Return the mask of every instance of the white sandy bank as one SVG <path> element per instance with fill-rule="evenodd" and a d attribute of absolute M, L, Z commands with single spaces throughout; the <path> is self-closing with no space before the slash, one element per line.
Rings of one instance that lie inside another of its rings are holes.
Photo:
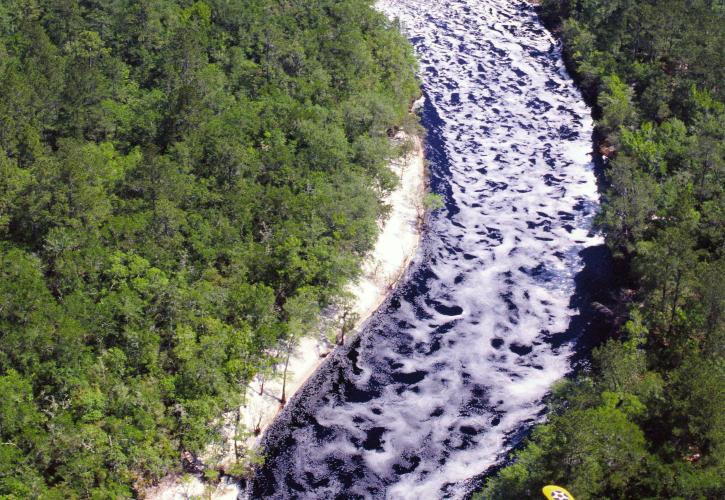
<path fill-rule="evenodd" d="M 381 226 L 375 247 L 364 263 L 362 277 L 358 282 L 348 286 L 353 298 L 353 311 L 360 317 L 355 326 L 355 331 L 380 306 L 404 272 L 417 250 L 420 240 L 420 218 L 425 187 L 425 163 L 421 138 L 411 137 L 415 147 L 407 156 L 391 162 L 390 168 L 400 179 L 400 185 L 384 199 L 391 208 L 389 216 Z M 279 400 L 282 390 L 282 379 L 278 378 L 266 381 L 261 396 L 259 382 L 255 381 L 247 388 L 246 403 L 240 409 L 240 428 L 251 431 L 258 428 L 259 434 L 239 443 L 241 449 L 256 446 L 264 432 L 282 408 Z M 334 320 L 329 315 L 321 320 L 320 331 L 303 338 L 289 362 L 286 392 L 288 401 L 317 369 L 333 347 L 322 332 L 325 328 L 324 323 Z M 145 492 L 145 498 L 157 500 L 183 500 L 192 497 L 223 499 L 235 499 L 239 493 L 236 483 L 224 481 L 216 488 L 205 484 L 200 477 L 188 476 L 183 477 L 169 477 L 156 487 Z M 223 430 L 224 444 L 209 449 L 207 464 L 216 463 L 216 468 L 226 468 L 235 461 L 234 445 L 235 423 L 237 416 L 236 410 L 224 416 L 225 426 Z M 401 133 L 395 138 L 403 142 L 407 137 Z M 278 367 L 277 372 L 281 374 L 282 368 Z"/>

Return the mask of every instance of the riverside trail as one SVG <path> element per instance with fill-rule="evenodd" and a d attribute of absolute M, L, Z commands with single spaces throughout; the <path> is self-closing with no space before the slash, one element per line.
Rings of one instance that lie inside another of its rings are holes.
<path fill-rule="evenodd" d="M 483 474 L 499 463 L 532 424 L 543 417 L 543 399 L 555 381 L 570 371 L 589 319 L 581 313 L 596 282 L 606 269 L 602 238 L 592 232 L 592 221 L 599 204 L 592 157 L 593 122 L 587 106 L 564 68 L 560 49 L 528 3 L 503 0 L 382 0 L 377 8 L 399 22 L 416 49 L 426 102 L 423 111 L 432 189 L 444 196 L 446 206 L 432 217 L 418 255 L 403 281 L 350 345 L 336 352 L 306 384 L 266 433 L 267 460 L 248 487 L 251 498 L 383 498 L 400 499 L 465 498 Z"/>

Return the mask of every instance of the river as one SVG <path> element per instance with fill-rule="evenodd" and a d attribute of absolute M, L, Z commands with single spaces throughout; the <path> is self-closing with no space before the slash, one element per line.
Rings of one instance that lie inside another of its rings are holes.
<path fill-rule="evenodd" d="M 579 314 L 605 269 L 601 238 L 590 230 L 599 203 L 592 159 L 593 118 L 564 67 L 560 49 L 526 2 L 499 0 L 382 0 L 376 5 L 392 19 L 397 18 L 416 49 L 426 102 L 423 112 L 432 189 L 445 197 L 445 207 L 432 217 L 418 255 L 400 286 L 365 326 L 357 340 L 330 358 L 291 402 L 266 435 L 267 460 L 250 485 L 252 498 L 373 498 L 410 499 L 465 498 L 486 472 L 499 463 L 533 424 L 543 418 L 543 400 L 553 383 L 571 370 L 573 357 L 582 347 L 582 335 L 591 319 Z"/>

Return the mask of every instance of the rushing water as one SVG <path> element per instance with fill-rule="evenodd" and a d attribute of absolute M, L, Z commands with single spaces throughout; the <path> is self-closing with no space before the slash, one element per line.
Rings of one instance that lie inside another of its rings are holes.
<path fill-rule="evenodd" d="M 589 110 L 564 69 L 559 48 L 526 3 L 506 0 L 382 0 L 377 6 L 391 18 L 399 18 L 418 55 L 426 101 L 423 114 L 433 189 L 445 196 L 445 208 L 433 217 L 415 263 L 402 284 L 348 349 L 335 354 L 297 396 L 267 434 L 269 458 L 250 486 L 253 498 L 366 498 L 425 499 L 465 497 L 473 479 L 497 463 L 530 425 L 542 416 L 542 400 L 553 382 L 569 372 L 580 325 L 572 327 L 586 248 L 602 243 L 590 230 L 597 203 L 597 190 L 591 155 L 592 121 Z"/>

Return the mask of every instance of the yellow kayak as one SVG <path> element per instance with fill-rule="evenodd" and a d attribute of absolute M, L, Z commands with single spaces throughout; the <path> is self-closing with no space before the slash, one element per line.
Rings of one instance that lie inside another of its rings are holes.
<path fill-rule="evenodd" d="M 547 499 L 552 500 L 574 500 L 574 496 L 562 487 L 554 485 L 546 485 L 542 490 Z"/>

